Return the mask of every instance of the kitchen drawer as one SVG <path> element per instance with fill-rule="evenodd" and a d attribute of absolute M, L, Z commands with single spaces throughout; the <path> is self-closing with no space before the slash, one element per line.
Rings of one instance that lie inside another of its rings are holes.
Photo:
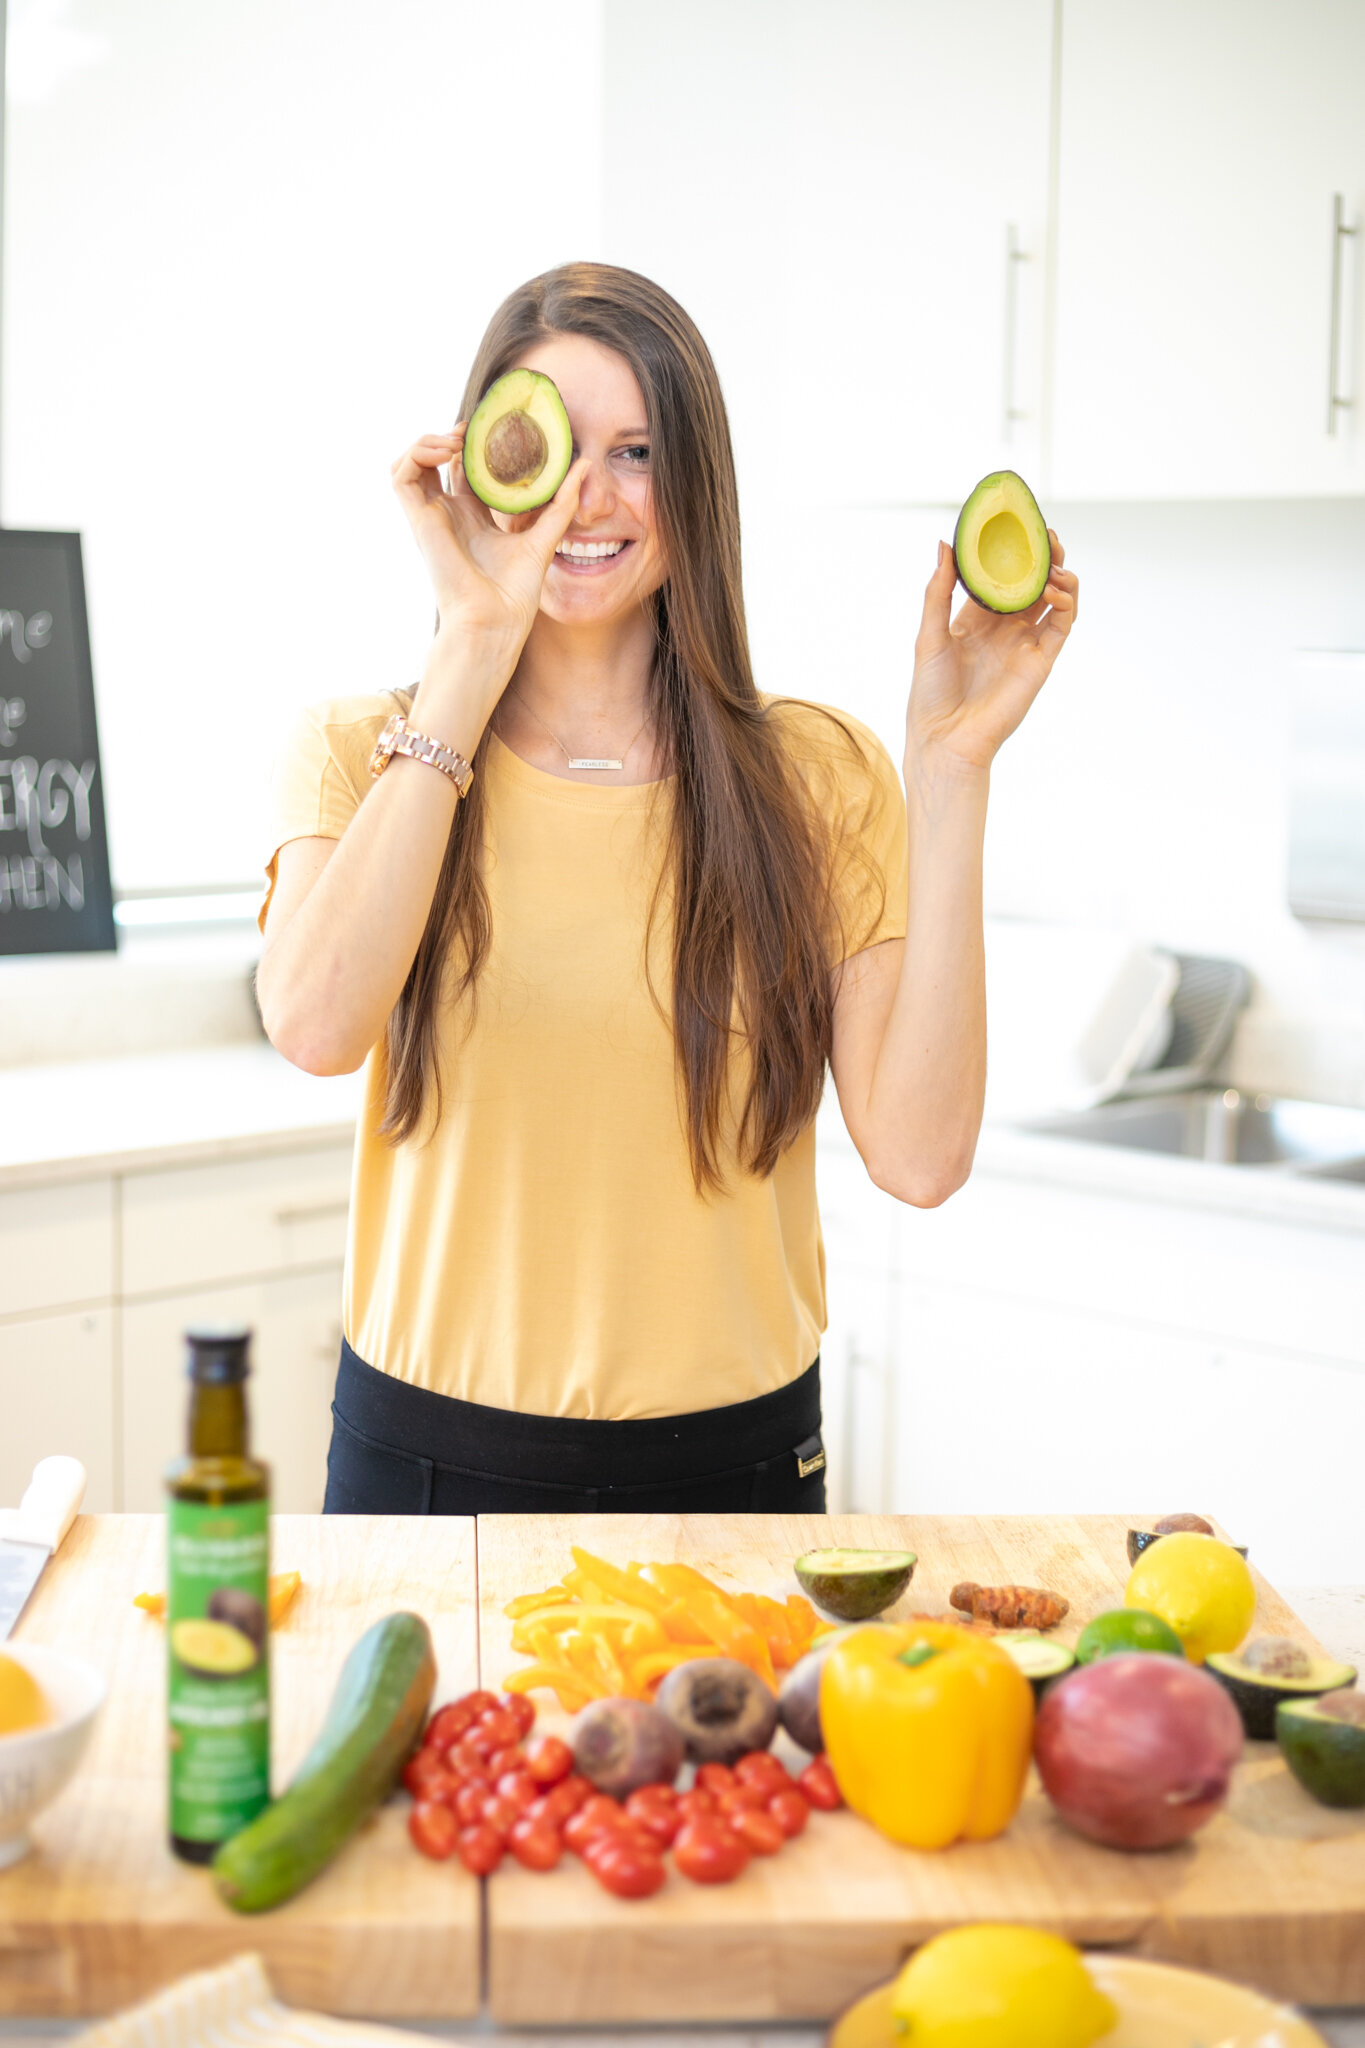
<path fill-rule="evenodd" d="M 0 1327 L 0 1505 L 16 1506 L 39 1459 L 59 1452 L 77 1456 L 85 1466 L 88 1480 L 83 1506 L 86 1513 L 109 1513 L 119 1505 L 115 1498 L 114 1311 L 106 1307 L 12 1321 Z"/>
<path fill-rule="evenodd" d="M 109 1299 L 114 1291 L 114 1184 L 109 1178 L 0 1193 L 0 1319 L 73 1304 Z"/>
<path fill-rule="evenodd" d="M 122 1295 L 135 1297 L 252 1276 L 299 1270 L 339 1260 L 344 1256 L 352 1153 L 349 1144 L 126 1176 L 123 1184 Z"/>

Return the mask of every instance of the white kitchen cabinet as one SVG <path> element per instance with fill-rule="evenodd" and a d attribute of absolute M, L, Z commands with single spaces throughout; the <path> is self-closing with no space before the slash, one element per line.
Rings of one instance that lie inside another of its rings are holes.
<path fill-rule="evenodd" d="M 152 1511 L 163 1505 L 162 1476 L 167 1462 L 184 1450 L 189 1390 L 183 1333 L 195 1324 L 241 1324 L 253 1329 L 253 1372 L 247 1383 L 253 1450 L 272 1468 L 272 1507 L 279 1513 L 317 1513 L 322 1508 L 332 1395 L 341 1341 L 341 1266 L 126 1303 L 122 1312 L 122 1508 L 129 1512 Z"/>
<path fill-rule="evenodd" d="M 1085 500 L 1359 494 L 1365 487 L 1365 12 L 1358 0 L 1145 0 L 1063 0 L 1051 495 Z M 1334 195 L 1339 195 L 1351 236 L 1334 234 Z M 1329 433 L 1329 369 L 1337 399 Z"/>
<path fill-rule="evenodd" d="M 0 1318 L 107 1299 L 115 1292 L 115 1182 L 108 1176 L 58 1185 L 7 1190 L 0 1194 Z"/>
<path fill-rule="evenodd" d="M 863 505 L 933 501 L 957 504 L 980 476 L 1005 466 L 1036 474 L 1040 442 L 1052 29 L 1051 0 L 976 0 L 967 8 L 947 8 L 922 0 L 868 0 L 856 7 L 789 7 L 783 41 L 806 114 L 790 140 L 789 263 L 799 286 L 800 347 L 774 351 L 793 377 L 785 416 L 797 419 L 817 403 L 829 458 L 824 487 L 838 499 Z"/>
<path fill-rule="evenodd" d="M 353 1150 L 350 1143 L 127 1175 L 123 1183 L 121 1293 L 135 1296 L 304 1267 L 339 1258 L 344 1250 Z"/>
<path fill-rule="evenodd" d="M 0 1505 L 16 1506 L 39 1459 L 58 1452 L 77 1456 L 87 1468 L 85 1512 L 106 1513 L 116 1509 L 115 1478 L 116 1402 L 114 1314 L 110 1304 L 75 1311 L 0 1322 Z"/>

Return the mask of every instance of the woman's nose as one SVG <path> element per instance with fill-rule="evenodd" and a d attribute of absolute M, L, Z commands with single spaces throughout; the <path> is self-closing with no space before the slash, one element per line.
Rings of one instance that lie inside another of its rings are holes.
<path fill-rule="evenodd" d="M 605 463 L 590 462 L 580 488 L 577 517 L 581 520 L 600 520 L 609 515 L 614 508 L 615 494 L 610 475 Z"/>

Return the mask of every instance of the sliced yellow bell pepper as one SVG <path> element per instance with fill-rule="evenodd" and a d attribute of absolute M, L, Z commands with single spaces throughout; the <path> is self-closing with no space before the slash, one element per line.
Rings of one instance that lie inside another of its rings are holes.
<path fill-rule="evenodd" d="M 576 1674 L 571 1675 L 558 1668 L 535 1663 L 518 1668 L 507 1676 L 501 1685 L 504 1692 L 527 1692 L 541 1688 L 552 1690 L 557 1694 L 561 1707 L 567 1712 L 577 1712 L 597 1695 L 586 1688 Z"/>
<path fill-rule="evenodd" d="M 927 1622 L 859 1629 L 830 1651 L 821 1674 L 819 1712 L 830 1765 L 848 1806 L 898 1843 L 923 1849 L 942 1848 L 959 1839 L 985 1840 L 1002 1833 L 1019 1808 L 1030 1759 L 1034 1712 L 1031 1686 L 1006 1651 L 951 1624 Z"/>
<path fill-rule="evenodd" d="M 506 1617 L 513 1620 L 520 1620 L 542 1609 L 564 1604 L 570 1597 L 568 1590 L 560 1584 L 540 1593 L 521 1596 L 508 1603 L 503 1611 Z"/>
<path fill-rule="evenodd" d="M 777 1685 L 768 1641 L 738 1609 L 731 1597 L 685 1563 L 647 1567 L 649 1582 L 669 1594 L 706 1641 L 714 1645 L 720 1653 L 746 1665 L 775 1690 Z M 664 1624 L 671 1635 L 674 1631 L 666 1614 Z"/>
<path fill-rule="evenodd" d="M 636 1608 L 645 1608 L 660 1620 L 670 1603 L 668 1597 L 660 1592 L 639 1574 L 613 1565 L 574 1545 L 572 1554 L 576 1568 L 592 1579 L 605 1599 Z"/>

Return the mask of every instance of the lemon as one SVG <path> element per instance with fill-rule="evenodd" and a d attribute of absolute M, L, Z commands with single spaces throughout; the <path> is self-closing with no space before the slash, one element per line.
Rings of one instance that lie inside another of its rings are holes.
<path fill-rule="evenodd" d="M 1256 1594 L 1247 1563 L 1233 1547 L 1216 1538 L 1193 1532 L 1179 1532 L 1162 1537 L 1140 1554 L 1125 1588 L 1125 1605 L 1154 1613 L 1175 1629 L 1191 1662 L 1201 1664 L 1210 1653 L 1236 1651 L 1248 1634 L 1255 1614 Z"/>
<path fill-rule="evenodd" d="M 0 1735 L 10 1734 L 45 1724 L 52 1718 L 48 1702 L 37 1682 L 25 1666 L 6 1654 L 0 1652 Z"/>
<path fill-rule="evenodd" d="M 1076 1947 L 1056 1936 L 1024 1927 L 983 1924 L 950 1930 L 921 1946 L 900 1974 L 893 1991 L 893 2014 L 904 2029 L 908 2048 L 1086 2048 L 1117 2025 L 1119 2014 L 1112 2001 L 1097 1990 Z"/>

